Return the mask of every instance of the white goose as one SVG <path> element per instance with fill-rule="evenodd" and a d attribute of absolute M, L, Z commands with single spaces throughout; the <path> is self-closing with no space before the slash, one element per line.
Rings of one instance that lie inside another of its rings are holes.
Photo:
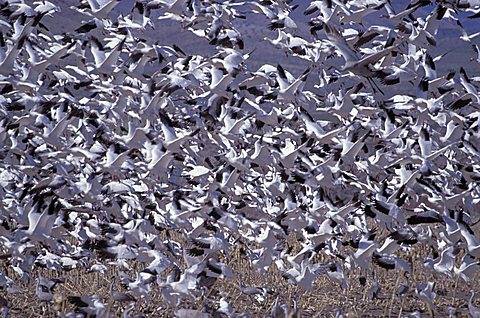
<path fill-rule="evenodd" d="M 356 54 L 349 46 L 342 34 L 333 26 L 325 24 L 324 28 L 327 38 L 330 42 L 335 47 L 345 60 L 345 64 L 339 70 L 342 72 L 349 72 L 367 79 L 374 89 L 376 87 L 381 92 L 382 92 L 373 80 L 376 75 L 377 70 L 372 66 L 384 57 L 390 54 L 397 49 L 398 45 L 394 45 L 383 49 L 383 50 L 370 54 L 359 59 Z"/>
<path fill-rule="evenodd" d="M 83 14 L 89 15 L 96 18 L 100 20 L 107 19 L 109 14 L 113 9 L 116 6 L 120 3 L 120 0 L 87 0 L 89 8 L 82 8 L 80 9 L 75 6 L 70 7 L 70 8 L 79 12 Z M 85 4 L 85 0 L 81 1 Z"/>

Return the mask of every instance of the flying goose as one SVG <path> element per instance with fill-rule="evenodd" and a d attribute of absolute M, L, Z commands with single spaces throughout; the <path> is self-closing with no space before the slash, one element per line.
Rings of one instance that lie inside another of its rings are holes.
<path fill-rule="evenodd" d="M 118 60 L 121 52 L 126 41 L 126 37 L 120 40 L 112 49 L 108 54 L 106 54 L 104 45 L 96 38 L 92 36 L 90 42 L 91 50 L 95 63 L 95 68 L 105 74 L 107 74 L 114 70 L 114 66 Z"/>
<path fill-rule="evenodd" d="M 113 9 L 116 6 L 120 3 L 120 0 L 83 0 L 79 6 L 71 6 L 70 8 L 79 12 L 83 14 L 89 15 L 95 18 L 100 20 L 107 19 L 109 14 Z"/>
<path fill-rule="evenodd" d="M 443 274 L 449 277 L 453 277 L 454 263 L 455 258 L 454 251 L 454 247 L 450 246 L 442 251 L 439 257 L 437 251 L 434 252 L 435 258 L 428 257 L 424 262 L 423 266 L 434 272 L 439 274 Z"/>
<path fill-rule="evenodd" d="M 475 235 L 475 234 L 470 231 L 472 230 L 468 228 L 464 225 L 460 223 L 459 225 L 461 233 L 464 238 L 466 242 L 466 248 L 469 254 L 474 257 L 479 258 L 480 258 L 480 243 L 478 239 Z"/>
<path fill-rule="evenodd" d="M 0 79 L 5 79 L 15 71 L 15 63 L 19 53 L 23 48 L 23 46 L 29 36 L 25 35 L 16 42 L 17 43 L 7 44 L 8 47 L 6 52 L 1 46 L 0 49 Z"/>
<path fill-rule="evenodd" d="M 372 66 L 384 57 L 390 54 L 395 50 L 397 50 L 398 45 L 393 45 L 376 52 L 363 57 L 359 59 L 354 51 L 350 48 L 342 34 L 333 26 L 325 24 L 324 28 L 327 38 L 331 44 L 335 46 L 339 53 L 343 56 L 345 63 L 339 70 L 342 72 L 349 72 L 367 79 L 374 89 L 376 87 L 383 95 L 383 93 L 373 80 L 373 77 L 376 77 L 378 71 Z"/>
<path fill-rule="evenodd" d="M 477 273 L 480 268 L 480 262 L 469 254 L 465 254 L 461 260 L 459 267 L 455 266 L 453 270 L 455 275 L 462 278 L 468 285 L 470 285 L 475 274 L 476 273 Z"/>

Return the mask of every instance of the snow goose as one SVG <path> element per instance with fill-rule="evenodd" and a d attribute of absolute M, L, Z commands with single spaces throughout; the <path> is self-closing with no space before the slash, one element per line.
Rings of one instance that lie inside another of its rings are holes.
<path fill-rule="evenodd" d="M 454 252 L 454 247 L 450 246 L 442 251 L 438 258 L 438 252 L 434 250 L 434 257 L 436 258 L 428 257 L 424 262 L 424 266 L 435 273 L 442 274 L 452 278 L 453 273 L 455 257 Z"/>
<path fill-rule="evenodd" d="M 462 259 L 459 267 L 455 266 L 453 270 L 454 270 L 454 274 L 458 277 L 460 277 L 469 285 L 470 285 L 475 274 L 479 272 L 480 266 L 480 261 L 479 261 L 474 258 L 469 254 L 465 254 Z"/>
<path fill-rule="evenodd" d="M 118 60 L 123 47 L 126 41 L 126 37 L 120 40 L 111 50 L 108 54 L 105 52 L 105 48 L 103 44 L 96 38 L 92 36 L 90 42 L 91 46 L 91 52 L 93 56 L 95 63 L 95 68 L 104 74 L 108 74 L 112 72 L 114 68 L 115 64 Z"/>
<path fill-rule="evenodd" d="M 459 222 L 460 231 L 466 242 L 466 248 L 469 254 L 474 257 L 479 258 L 480 258 L 480 244 L 474 233 L 473 233 L 471 229 L 467 228 L 464 224 L 460 223 Z"/>
<path fill-rule="evenodd" d="M 109 14 L 113 9 L 116 6 L 120 3 L 120 0 L 83 0 L 79 6 L 71 6 L 70 8 L 79 12 L 83 14 L 89 15 L 96 18 L 100 20 L 107 19 Z"/>
<path fill-rule="evenodd" d="M 419 299 L 423 301 L 427 304 L 429 313 L 430 313 L 433 318 L 433 313 L 434 312 L 432 306 L 434 305 L 433 302 L 435 299 L 437 295 L 434 291 L 435 286 L 435 282 L 429 282 L 427 283 L 418 283 L 416 287 L 415 293 Z"/>
<path fill-rule="evenodd" d="M 343 57 L 346 63 L 339 69 L 342 72 L 349 72 L 367 79 L 374 89 L 376 87 L 383 95 L 383 93 L 373 80 L 376 75 L 378 70 L 374 69 L 373 65 L 386 56 L 390 54 L 395 50 L 397 50 L 397 45 L 393 45 L 382 50 L 367 55 L 359 59 L 354 51 L 349 46 L 342 34 L 333 26 L 325 24 L 324 28 L 327 38 Z"/>
<path fill-rule="evenodd" d="M 36 295 L 40 300 L 45 301 L 52 301 L 54 296 L 53 291 L 56 285 L 60 283 L 64 283 L 64 280 L 56 278 L 51 280 L 46 279 L 44 278 L 40 275 L 37 279 L 37 283 L 35 293 L 36 291 Z"/>
<path fill-rule="evenodd" d="M 468 310 L 472 318 L 480 318 L 480 308 L 475 306 L 474 303 L 475 294 L 474 290 L 471 290 L 471 297 L 469 298 L 468 305 Z"/>

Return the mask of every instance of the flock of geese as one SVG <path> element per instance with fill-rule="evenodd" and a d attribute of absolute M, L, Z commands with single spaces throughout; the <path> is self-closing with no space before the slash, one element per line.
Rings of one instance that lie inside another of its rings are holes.
<path fill-rule="evenodd" d="M 110 284 L 109 299 L 95 295 L 68 295 L 66 300 L 75 311 L 55 313 L 65 317 L 109 317 L 112 301 L 126 303 L 123 317 L 139 316 L 137 305 L 151 298 L 153 288 L 178 317 L 246 317 L 214 283 L 218 280 L 240 280 L 239 291 L 257 301 L 277 295 L 274 286 L 246 286 L 229 261 L 237 251 L 258 271 L 265 274 L 273 265 L 291 283 L 306 291 L 312 288 L 316 278 L 324 275 L 343 288 L 349 287 L 348 273 L 359 269 L 363 275 L 360 284 L 370 280 L 369 298 L 377 297 L 379 286 L 375 273 L 381 267 L 406 278 L 397 295 L 411 293 L 434 311 L 439 282 L 411 282 L 412 259 L 404 256 L 418 245 L 432 252 L 420 263 L 438 277 L 458 278 L 471 285 L 480 267 L 480 246 L 477 223 L 480 219 L 480 77 L 475 77 L 480 65 L 480 48 L 461 20 L 480 18 L 479 0 L 412 0 L 400 9 L 396 0 L 322 0 L 305 3 L 293 0 L 228 1 L 202 0 L 137 0 L 127 15 L 115 10 L 121 0 L 82 0 L 69 7 L 48 1 L 0 0 L 0 263 L 1 308 L 5 318 L 11 310 L 8 300 L 23 292 L 22 284 L 34 284 L 38 301 L 49 304 L 58 302 L 55 286 L 66 281 L 69 270 L 86 268 L 88 273 L 105 273 L 113 265 L 124 291 Z M 203 55 L 144 37 L 151 28 L 161 33 L 164 20 L 175 21 L 180 35 L 189 31 L 215 53 Z M 267 37 L 256 44 L 282 52 L 286 59 L 252 68 L 256 48 L 238 27 L 252 19 L 262 21 Z M 456 51 L 438 52 L 439 30 L 443 25 L 455 29 L 464 45 L 465 66 L 444 74 L 437 67 Z M 270 313 L 272 317 L 299 316 L 298 297 L 288 306 L 278 295 Z M 82 16 L 82 25 L 55 26 L 55 18 L 70 10 Z M 34 274 L 37 267 L 49 269 L 66 278 L 51 280 Z M 468 310 L 473 317 L 480 317 L 473 291 Z M 306 68 L 299 72 L 291 66 L 301 59 Z M 200 298 L 204 308 L 187 308 Z M 132 275 L 132 261 L 144 268 Z M 287 238 L 295 238 L 300 248 L 291 247 Z M 465 309 L 449 308 L 452 315 Z"/>

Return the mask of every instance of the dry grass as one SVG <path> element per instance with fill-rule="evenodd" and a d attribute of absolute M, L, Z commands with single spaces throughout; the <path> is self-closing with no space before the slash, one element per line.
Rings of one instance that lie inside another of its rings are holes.
<path fill-rule="evenodd" d="M 467 306 L 470 289 L 480 292 L 478 279 L 473 280 L 473 285 L 469 286 L 462 280 L 433 274 L 423 267 L 421 261 L 429 253 L 425 248 L 417 247 L 409 252 L 407 256 L 414 259 L 413 272 L 410 278 L 410 287 L 407 293 L 400 297 L 395 296 L 395 291 L 404 277 L 400 271 L 388 271 L 378 267 L 374 267 L 381 290 L 376 299 L 369 299 L 367 293 L 372 283 L 371 275 L 363 273 L 367 279 L 366 286 L 361 286 L 359 279 L 361 275 L 360 270 L 346 271 L 349 287 L 343 291 L 336 282 L 322 275 L 317 278 L 312 289 L 306 292 L 288 282 L 273 265 L 265 274 L 257 272 L 239 252 L 239 248 L 232 252 L 233 257 L 226 261 L 233 268 L 235 273 L 242 273 L 244 284 L 248 286 L 265 286 L 273 289 L 274 293 L 266 297 L 264 301 L 258 301 L 252 296 L 245 295 L 240 291 L 238 278 L 230 281 L 218 279 L 207 295 L 200 297 L 194 302 L 183 302 L 180 307 L 200 310 L 205 306 L 216 307 L 220 297 L 224 296 L 237 312 L 248 312 L 252 317 L 268 316 L 277 297 L 281 303 L 291 304 L 295 294 L 303 317 L 334 317 L 337 310 L 341 311 L 345 317 L 398 317 L 416 311 L 420 311 L 425 318 L 430 316 L 427 305 L 415 296 L 416 282 L 436 281 L 435 291 L 437 295 L 432 309 L 436 317 L 448 317 L 448 306 L 457 308 L 457 317 L 469 317 Z M 59 313 L 73 311 L 74 307 L 65 300 L 68 295 L 97 295 L 103 298 L 105 304 L 109 304 L 111 317 L 120 317 L 128 305 L 117 304 L 109 297 L 109 287 L 111 280 L 117 273 L 116 267 L 109 265 L 106 274 L 89 273 L 84 269 L 76 269 L 66 272 L 57 272 L 35 267 L 31 277 L 41 275 L 46 278 L 63 277 L 66 283 L 56 286 L 57 302 L 47 303 L 38 300 L 35 294 L 35 282 L 16 282 L 25 292 L 14 294 L 2 293 L 10 305 L 12 317 L 57 317 Z M 155 283 L 149 299 L 139 302 L 134 312 L 141 313 L 146 317 L 172 317 L 175 311 L 164 302 L 159 289 Z M 132 261 L 132 270 L 126 273 L 134 276 L 135 271 L 142 269 Z M 328 262 L 329 256 L 317 256 L 317 262 Z M 9 277 L 16 277 L 12 270 L 5 268 Z M 116 290 L 125 291 L 124 287 L 117 283 Z"/>

